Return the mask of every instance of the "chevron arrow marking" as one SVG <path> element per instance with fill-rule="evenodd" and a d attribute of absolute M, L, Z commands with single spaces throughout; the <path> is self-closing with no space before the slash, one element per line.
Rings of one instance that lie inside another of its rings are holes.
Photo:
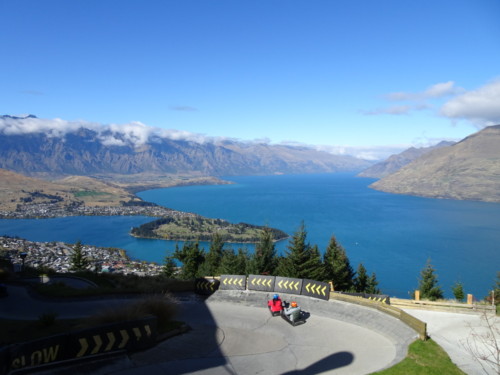
<path fill-rule="evenodd" d="M 139 328 L 135 327 L 134 326 L 133 331 L 136 337 L 137 341 L 141 341 L 140 340 L 142 336 L 142 334 Z"/>
<path fill-rule="evenodd" d="M 325 290 L 326 292 L 326 286 L 323 286 L 322 291 L 322 293 L 325 297 L 326 295 Z"/>
<path fill-rule="evenodd" d="M 295 290 L 299 291 L 298 290 L 298 288 L 299 282 L 297 281 L 294 286 Z"/>
<path fill-rule="evenodd" d="M 119 348 L 121 349 L 125 347 L 129 339 L 129 336 L 126 330 L 120 330 L 121 335 L 122 339 L 121 344 L 120 342 Z"/>
<path fill-rule="evenodd" d="M 148 337 L 152 336 L 151 335 L 151 330 L 149 325 L 145 325 L 144 328 Z"/>
<path fill-rule="evenodd" d="M 254 278 L 253 278 L 251 283 L 253 284 L 251 285 L 255 285 L 255 283 L 256 279 Z"/>
<path fill-rule="evenodd" d="M 91 354 L 97 354 L 99 351 L 102 345 L 102 341 L 99 335 L 94 335 L 93 337 L 95 345 L 94 349 L 91 352 Z"/>
<path fill-rule="evenodd" d="M 268 287 L 271 287 L 271 284 L 272 280 L 270 279 L 268 279 L 267 283 Z"/>
<path fill-rule="evenodd" d="M 239 286 L 242 286 L 243 280 L 244 279 L 239 279 L 239 283 L 238 281 Z"/>
<path fill-rule="evenodd" d="M 309 282 L 306 286 L 307 293 L 308 292 L 310 292 L 309 288 L 310 284 Z"/>
<path fill-rule="evenodd" d="M 260 285 L 261 281 L 260 277 L 257 281 L 257 285 L 261 286 Z"/>
<path fill-rule="evenodd" d="M 105 351 L 107 351 L 111 350 L 116 340 L 114 334 L 112 332 L 108 332 L 107 334 L 108 342 L 107 347 L 106 345 Z"/>
<path fill-rule="evenodd" d="M 289 281 L 288 280 L 284 282 L 285 289 L 286 288 L 288 288 L 288 283 Z"/>
<path fill-rule="evenodd" d="M 79 341 L 81 348 L 77 355 L 77 357 L 81 357 L 84 355 L 88 348 L 88 343 L 86 339 L 84 338 L 80 338 Z"/>
<path fill-rule="evenodd" d="M 282 287 L 283 280 L 279 280 L 281 281 L 278 283 L 278 285 L 281 289 Z"/>

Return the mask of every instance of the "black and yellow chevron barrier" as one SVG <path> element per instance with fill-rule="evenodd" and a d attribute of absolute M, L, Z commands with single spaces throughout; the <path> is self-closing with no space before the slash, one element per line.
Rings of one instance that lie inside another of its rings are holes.
<path fill-rule="evenodd" d="M 221 275 L 220 280 L 220 289 L 223 290 L 246 290 L 246 276 L 244 275 Z"/>
<path fill-rule="evenodd" d="M 388 305 L 390 305 L 390 296 L 386 295 L 369 294 L 365 293 L 361 293 L 341 292 L 334 292 L 337 293 L 347 295 L 359 298 L 367 299 L 371 301 L 384 303 Z"/>
<path fill-rule="evenodd" d="M 212 294 L 219 288 L 220 282 L 219 280 L 212 280 L 203 278 L 199 278 L 195 280 L 195 293 L 203 295 L 210 295 Z"/>
<path fill-rule="evenodd" d="M 275 277 L 273 276 L 257 275 L 249 275 L 248 278 L 247 284 L 247 288 L 250 290 L 254 290 L 271 292 L 274 291 L 275 281 Z"/>
<path fill-rule="evenodd" d="M 303 281 L 302 279 L 288 278 L 277 276 L 275 280 L 275 284 L 274 289 L 275 292 L 295 294 L 300 295 L 301 293 Z"/>
<path fill-rule="evenodd" d="M 301 294 L 312 297 L 328 300 L 330 295 L 330 285 L 327 283 L 316 281 L 314 280 L 304 279 L 303 282 Z"/>
<path fill-rule="evenodd" d="M 71 333 L 54 336 L 24 343 L 16 344 L 8 347 L 0 353 L 6 364 L 2 369 L 3 373 L 11 371 L 32 368 L 43 365 L 65 361 L 77 360 L 95 355 L 101 355 L 124 350 L 128 351 L 141 350 L 151 347 L 156 343 L 157 331 L 157 321 L 155 317 L 148 318 L 102 326 Z"/>

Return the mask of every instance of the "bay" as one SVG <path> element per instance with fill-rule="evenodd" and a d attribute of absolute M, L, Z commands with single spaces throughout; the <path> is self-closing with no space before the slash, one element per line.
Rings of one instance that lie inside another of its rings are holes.
<path fill-rule="evenodd" d="M 309 243 L 318 245 L 323 253 L 331 236 L 335 236 L 345 249 L 354 268 L 361 262 L 370 272 L 376 272 L 382 290 L 391 295 L 405 298 L 417 287 L 420 272 L 429 258 L 436 269 L 441 286 L 447 297 L 452 297 L 451 288 L 455 282 L 463 282 L 465 291 L 481 299 L 491 290 L 500 267 L 500 204 L 468 201 L 444 200 L 392 194 L 380 192 L 367 187 L 374 179 L 358 178 L 350 174 L 323 174 L 315 175 L 247 176 L 225 178 L 236 183 L 234 185 L 195 186 L 153 190 L 140 193 L 141 198 L 179 210 L 199 213 L 205 216 L 274 227 L 291 234 L 304 222 L 307 228 Z M 282 241 L 276 245 L 282 253 L 289 241 Z"/>
<path fill-rule="evenodd" d="M 369 272 L 376 272 L 382 291 L 391 295 L 404 298 L 418 285 L 419 272 L 430 258 L 446 296 L 451 297 L 451 286 L 457 281 L 463 282 L 466 291 L 481 299 L 491 290 L 500 267 L 500 204 L 492 203 L 432 199 L 383 193 L 367 188 L 373 179 L 358 178 L 350 174 L 323 174 L 315 175 L 247 176 L 225 178 L 236 183 L 231 185 L 197 186 L 150 190 L 137 194 L 143 199 L 178 210 L 198 213 L 204 216 L 279 228 L 291 234 L 304 222 L 307 228 L 309 243 L 318 245 L 323 253 L 331 236 L 335 236 L 344 247 L 354 268 L 362 262 Z M 152 220 L 148 217 L 115 217 L 69 217 L 52 219 L 0 220 L 0 233 L 36 241 L 61 241 L 73 243 L 79 240 L 92 245 L 125 248 L 131 258 L 162 263 L 165 256 L 173 251 L 176 243 L 162 240 L 137 239 L 129 235 L 130 228 Z M 278 251 L 282 253 L 289 243 L 285 240 L 277 243 Z M 253 245 L 230 244 L 234 248 L 245 246 L 253 252 Z M 208 250 L 208 244 L 201 243 Z"/>

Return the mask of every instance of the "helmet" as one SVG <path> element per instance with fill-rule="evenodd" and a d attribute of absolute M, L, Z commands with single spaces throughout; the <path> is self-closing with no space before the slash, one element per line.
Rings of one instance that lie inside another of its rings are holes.
<path fill-rule="evenodd" d="M 293 301 L 292 301 L 290 305 L 292 305 L 290 306 L 294 308 L 297 307 L 297 302 Z"/>
<path fill-rule="evenodd" d="M 273 297 L 273 299 L 277 300 L 278 298 L 279 300 L 279 295 L 278 294 L 274 294 Z"/>

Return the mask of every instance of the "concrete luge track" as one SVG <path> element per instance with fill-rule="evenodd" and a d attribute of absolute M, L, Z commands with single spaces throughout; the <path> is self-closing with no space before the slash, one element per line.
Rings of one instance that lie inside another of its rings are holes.
<path fill-rule="evenodd" d="M 393 365 L 405 357 L 408 345 L 417 338 L 417 334 L 399 320 L 375 310 L 361 306 L 337 301 L 325 301 L 306 297 L 282 295 L 285 300 L 296 300 L 310 316 L 305 324 L 293 327 L 278 317 L 272 317 L 266 307 L 266 302 L 270 295 L 262 292 L 236 291 L 219 291 L 204 301 L 186 298 L 182 304 L 181 319 L 192 327 L 190 332 L 166 340 L 150 350 L 132 355 L 128 367 L 106 373 L 129 375 L 143 374 L 273 374 L 367 374 Z"/>

